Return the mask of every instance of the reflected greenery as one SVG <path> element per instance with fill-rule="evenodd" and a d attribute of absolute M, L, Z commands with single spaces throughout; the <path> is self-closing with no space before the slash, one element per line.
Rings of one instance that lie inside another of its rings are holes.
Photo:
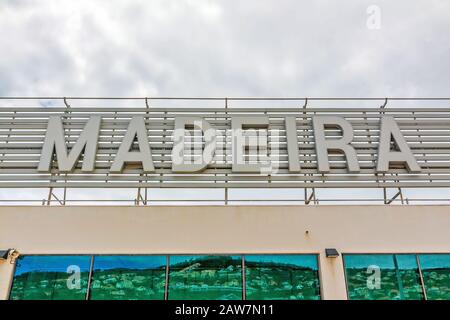
<path fill-rule="evenodd" d="M 320 299 L 320 291 L 317 256 L 311 255 L 255 255 L 255 256 L 245 256 L 246 280 L 246 299 L 251 300 L 273 300 L 277 299 L 316 300 Z"/>
<path fill-rule="evenodd" d="M 241 300 L 244 294 L 243 279 L 242 256 L 213 255 L 209 256 L 179 255 L 170 256 L 167 267 L 167 256 L 145 255 L 55 256 L 21 256 L 17 262 L 10 298 L 14 300 L 48 299 L 63 300 L 67 299 L 82 300 L 88 298 L 94 300 L 161 300 L 165 298 L 176 300 L 198 299 L 203 300 L 224 300 L 228 299 Z M 246 269 L 246 299 L 320 299 L 318 264 L 317 255 L 249 255 L 245 257 Z M 92 268 L 89 293 L 87 290 L 91 264 Z M 73 286 L 75 279 L 79 279 L 76 286 Z"/>
<path fill-rule="evenodd" d="M 202 300 L 233 300 L 242 299 L 242 262 L 240 256 L 170 256 L 169 281 L 169 287 L 168 298 L 172 300 L 185 300 L 189 299 Z"/>
<path fill-rule="evenodd" d="M 424 255 L 419 255 L 420 264 L 427 296 L 427 299 L 432 300 L 450 300 L 450 254 L 428 254 Z"/>
<path fill-rule="evenodd" d="M 16 269 L 10 296 L 10 300 L 84 300 L 86 295 L 90 263 L 90 256 L 21 256 L 16 263 Z M 80 271 L 79 277 L 73 272 Z"/>
<path fill-rule="evenodd" d="M 354 300 L 419 300 L 424 298 L 420 281 L 420 276 L 415 255 L 359 255 L 344 255 L 345 268 L 349 299 Z"/>
<path fill-rule="evenodd" d="M 164 300 L 166 259 L 166 256 L 95 256 L 90 295 L 90 300 Z"/>
<path fill-rule="evenodd" d="M 344 256 L 345 269 L 349 299 L 394 300 L 412 300 L 424 299 L 417 260 L 419 261 L 427 296 L 430 300 L 450 300 L 450 254 L 426 254 L 418 255 L 396 254 L 352 254 Z M 81 300 L 86 299 L 91 256 L 38 256 L 22 256 L 18 259 L 10 295 L 11 300 Z M 320 290 L 317 255 L 247 255 L 245 258 L 246 299 L 320 299 Z M 94 260 L 89 298 L 95 300 L 134 299 L 138 300 L 151 299 L 164 299 L 166 286 L 166 256 L 94 256 Z M 168 298 L 176 300 L 199 299 L 210 300 L 243 299 L 242 256 L 170 256 Z"/>

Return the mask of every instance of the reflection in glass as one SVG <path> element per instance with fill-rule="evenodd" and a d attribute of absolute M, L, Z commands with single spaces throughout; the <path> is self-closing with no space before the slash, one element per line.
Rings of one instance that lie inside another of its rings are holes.
<path fill-rule="evenodd" d="M 240 256 L 170 256 L 169 279 L 169 286 L 168 299 L 175 300 L 191 299 L 206 300 L 217 300 L 242 299 L 242 263 Z"/>
<path fill-rule="evenodd" d="M 94 263 L 91 286 L 89 298 L 92 300 L 164 300 L 166 256 L 95 256 Z"/>
<path fill-rule="evenodd" d="M 250 300 L 265 299 L 271 300 L 280 299 L 320 299 L 319 278 L 317 257 L 314 255 L 250 255 L 245 257 L 246 283 L 246 299 Z"/>
<path fill-rule="evenodd" d="M 419 259 L 428 300 L 450 300 L 450 254 L 425 254 L 419 255 Z"/>
<path fill-rule="evenodd" d="M 16 268 L 10 296 L 10 300 L 84 300 L 86 295 L 90 263 L 90 256 L 21 256 L 16 263 Z"/>
<path fill-rule="evenodd" d="M 422 291 L 417 263 L 415 255 L 390 255 L 386 254 L 382 255 L 358 255 L 344 255 L 345 268 L 349 299 L 364 300 L 416 300 L 424 298 Z"/>

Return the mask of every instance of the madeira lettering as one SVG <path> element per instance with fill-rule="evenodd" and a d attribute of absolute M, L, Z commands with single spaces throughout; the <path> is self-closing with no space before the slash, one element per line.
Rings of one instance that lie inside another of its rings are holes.
<path fill-rule="evenodd" d="M 62 118 L 58 116 L 50 116 L 38 166 L 38 172 L 50 172 L 55 154 L 59 172 L 72 172 L 83 154 L 83 158 L 81 172 L 94 172 L 97 148 L 102 120 L 100 116 L 91 116 L 69 151 L 66 143 Z M 208 167 L 216 154 L 218 145 L 217 132 L 213 125 L 201 117 L 183 117 L 175 117 L 172 139 L 173 143 L 171 154 L 172 165 L 171 170 L 175 173 L 187 173 L 200 172 Z M 320 116 L 312 116 L 312 125 L 318 173 L 330 172 L 329 152 L 339 153 L 345 156 L 348 172 L 357 173 L 361 171 L 356 150 L 352 144 L 354 136 L 352 124 L 341 116 Z M 231 156 L 231 172 L 236 173 L 257 173 L 263 170 L 262 164 L 246 161 L 245 152 L 249 150 L 268 150 L 268 139 L 260 136 L 248 136 L 248 130 L 271 129 L 268 116 L 231 116 L 231 150 L 225 150 L 225 156 Z M 139 163 L 144 173 L 154 173 L 155 169 L 148 134 L 152 128 L 147 126 L 144 116 L 133 116 L 129 123 L 109 169 L 110 173 L 121 173 L 127 163 Z M 409 147 L 395 119 L 391 116 L 381 116 L 376 167 L 376 172 L 385 173 L 389 171 L 392 164 L 404 166 L 411 173 L 420 173 L 421 169 Z M 285 116 L 284 122 L 289 173 L 300 173 L 302 169 L 299 153 L 296 116 Z M 190 157 L 185 154 L 186 129 L 200 132 L 201 147 L 195 161 L 188 161 Z M 342 133 L 337 136 L 326 136 L 327 129 L 337 129 Z"/>

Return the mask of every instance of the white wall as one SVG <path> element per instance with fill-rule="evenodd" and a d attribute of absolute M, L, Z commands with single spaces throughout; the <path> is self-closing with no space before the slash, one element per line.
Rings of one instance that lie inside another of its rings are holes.
<path fill-rule="evenodd" d="M 29 207 L 0 207 L 0 248 L 15 248 L 22 254 L 98 254 L 205 253 L 320 253 L 322 293 L 324 299 L 346 299 L 346 292 L 342 258 L 333 259 L 325 258 L 324 248 L 337 248 L 340 253 L 391 253 L 450 252 L 450 206 L 373 206 L 178 206 L 133 207 L 108 206 L 84 207 L 76 206 L 54 207 L 43 206 Z M 0 263 L 0 299 L 7 299 L 12 273 L 12 265 L 5 261 Z"/>

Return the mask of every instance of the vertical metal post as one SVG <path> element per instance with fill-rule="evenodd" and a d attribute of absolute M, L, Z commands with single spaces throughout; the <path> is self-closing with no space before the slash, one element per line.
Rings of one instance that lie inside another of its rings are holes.
<path fill-rule="evenodd" d="M 147 205 L 147 193 L 148 195 L 147 189 L 149 188 L 145 187 L 144 188 L 144 197 L 143 201 L 144 205 Z M 146 103 L 147 110 L 148 110 L 146 114 L 147 114 L 147 118 L 148 120 L 149 116 L 150 107 L 148 103 L 148 98 L 145 99 Z M 148 174 L 146 173 L 143 175 L 146 177 L 145 182 L 147 185 L 148 181 Z"/>
<path fill-rule="evenodd" d="M 241 260 L 242 278 L 242 299 L 245 300 L 246 300 L 246 273 L 245 260 L 244 255 L 241 256 Z"/>
<path fill-rule="evenodd" d="M 5 145 L 8 145 L 10 136 L 11 136 L 12 130 L 13 125 L 14 127 L 14 121 L 16 116 L 16 112 L 18 111 L 14 111 L 13 114 L 12 118 L 10 123 L 8 123 L 12 126 L 8 129 L 8 135 L 7 133 Z M 0 163 L 2 163 L 4 162 L 6 153 L 2 153 L 2 160 L 1 158 Z"/>
<path fill-rule="evenodd" d="M 168 300 L 169 281 L 169 267 L 170 259 L 168 254 L 166 257 L 165 280 L 164 295 L 164 300 Z"/>
<path fill-rule="evenodd" d="M 49 190 L 47 200 L 47 205 L 48 207 L 51 203 L 51 199 L 53 190 L 53 187 L 50 187 Z"/>
<path fill-rule="evenodd" d="M 369 119 L 368 119 L 366 111 L 363 112 L 364 116 L 364 120 L 366 121 L 367 129 L 366 129 L 368 141 L 369 145 L 372 146 L 373 144 L 371 135 L 369 127 Z M 373 155 L 373 159 L 372 164 L 373 162 L 373 167 L 376 168 L 376 157 L 377 156 Z M 377 183 L 379 183 L 378 174 L 375 169 L 375 174 Z"/>
<path fill-rule="evenodd" d="M 424 282 L 422 270 L 419 257 L 416 253 L 416 260 L 419 272 L 419 276 L 421 284 L 422 290 L 424 297 L 425 300 L 429 300 L 428 299 L 426 291 L 425 283 Z"/>
<path fill-rule="evenodd" d="M 71 112 L 69 110 L 71 107 L 69 103 L 67 101 L 66 97 L 64 97 L 64 104 L 66 105 L 66 109 L 65 113 L 66 113 L 66 119 L 70 118 L 67 115 L 67 114 L 71 114 Z M 67 188 L 66 186 L 67 180 L 66 178 L 65 180 L 65 184 L 63 192 L 63 200 L 62 204 L 65 205 L 66 203 Z M 71 130 L 69 126 L 68 133 L 68 138 L 72 137 L 71 136 Z M 67 179 L 67 174 L 66 172 L 65 176 Z"/>
<path fill-rule="evenodd" d="M 90 296 L 90 292 L 91 288 L 92 278 L 94 262 L 94 255 L 91 256 L 91 257 L 89 273 L 88 278 L 87 289 L 85 299 L 88 300 L 89 300 Z"/>
<path fill-rule="evenodd" d="M 135 201 L 135 205 L 139 206 L 141 203 L 141 201 L 143 205 L 146 205 L 147 203 L 146 199 L 147 189 L 146 187 L 138 187 L 137 190 L 137 195 Z M 147 110 L 145 113 L 147 116 L 148 119 L 149 112 L 150 111 L 148 111 L 150 107 L 148 103 L 148 99 L 147 97 L 143 100 L 145 101 L 146 109 Z M 145 191 L 145 199 L 142 195 L 141 190 L 144 189 Z M 141 173 L 140 176 L 142 177 L 146 177 L 149 175 Z M 143 181 L 140 179 L 138 183 L 141 184 L 142 184 Z M 147 183 L 147 179 L 145 179 L 144 183 Z"/>
<path fill-rule="evenodd" d="M 387 103 L 387 99 L 386 97 L 384 104 L 380 106 L 380 129 L 379 129 L 381 132 L 381 116 L 385 114 L 384 109 Z M 384 203 L 386 206 L 387 202 L 387 192 L 386 187 L 383 187 L 383 193 Z M 382 175 L 384 179 L 385 175 L 384 172 Z M 383 183 L 385 183 L 385 181 L 387 180 L 383 179 Z M 378 178 L 378 173 L 376 173 L 377 178 Z M 379 183 L 379 179 L 377 179 L 377 183 L 378 181 Z M 376 172 L 376 168 L 375 166 L 375 170 Z"/>
<path fill-rule="evenodd" d="M 140 189 L 142 188 L 138 187 L 137 190 L 137 195 L 135 201 L 135 205 L 139 206 L 140 202 L 141 195 L 140 193 Z"/>
<path fill-rule="evenodd" d="M 168 150 L 166 148 L 167 143 L 166 142 L 166 136 L 167 138 L 166 131 L 165 127 L 164 125 L 163 134 L 163 147 L 164 151 Z M 168 117 L 167 116 L 167 111 L 164 111 L 164 122 L 167 122 Z M 162 186 L 163 182 L 163 173 L 161 172 L 160 175 L 160 183 Z M 161 171 L 164 169 L 162 168 L 160 168 Z M 175 131 L 174 129 L 173 132 Z M 175 122 L 175 119 L 174 120 Z M 175 130 L 175 127 L 174 128 Z"/>
<path fill-rule="evenodd" d="M 307 205 L 311 203 L 311 200 L 313 204 L 318 204 L 318 199 L 316 199 L 315 187 L 310 187 L 312 188 L 305 187 L 304 190 L 304 195 L 305 199 L 304 200 L 304 204 Z M 305 102 L 302 108 L 303 108 L 303 116 L 304 114 L 303 120 L 306 121 L 308 120 L 307 111 L 306 111 L 308 103 L 308 99 L 306 96 L 305 101 Z M 303 137 L 308 140 L 308 131 L 309 130 L 305 129 L 303 130 L 304 134 Z M 313 173 L 309 174 L 305 174 L 305 178 L 307 176 L 313 176 Z M 309 141 L 304 142 L 308 145 L 312 143 Z M 312 160 L 308 160 L 304 162 L 312 163 Z M 311 189 L 311 194 L 308 193 L 308 189 Z M 311 180 L 309 181 L 312 183 L 315 181 Z M 306 179 L 304 183 L 307 183 Z"/>
<path fill-rule="evenodd" d="M 52 201 L 52 197 L 53 197 L 58 201 L 60 205 L 65 205 L 66 203 L 67 192 L 67 188 L 65 185 L 63 188 L 63 197 L 62 201 L 56 197 L 56 196 L 53 192 L 54 187 L 50 187 L 49 190 L 46 205 L 50 206 Z M 69 119 L 68 115 L 72 112 L 69 111 L 71 107 L 69 103 L 67 102 L 67 98 L 63 96 L 63 101 L 66 108 L 64 112 L 65 116 L 64 117 L 65 119 Z M 68 128 L 67 138 L 71 139 L 70 138 L 71 136 L 71 130 L 72 129 Z M 65 179 L 64 180 L 66 184 L 67 182 L 67 173 L 64 174 Z M 55 175 L 52 171 L 50 177 L 52 177 Z M 60 176 L 59 172 L 56 175 Z M 65 130 L 64 132 L 64 138 L 65 136 Z M 70 146 L 70 142 L 69 140 L 69 144 Z M 45 204 L 45 202 L 42 203 Z M 50 181 L 51 183 L 51 178 Z"/>
<path fill-rule="evenodd" d="M 65 187 L 64 186 L 63 195 L 63 199 L 62 204 L 65 205 L 66 203 L 67 188 Z"/>
<path fill-rule="evenodd" d="M 399 290 L 400 300 L 404 300 L 404 290 L 402 281 L 400 273 L 399 273 L 397 256 L 395 253 L 393 256 L 395 271 L 398 284 Z"/>
<path fill-rule="evenodd" d="M 418 127 L 416 130 L 418 134 L 419 142 L 421 146 L 423 145 L 422 134 L 421 136 L 420 131 Z M 427 161 L 426 153 L 423 153 L 422 155 L 424 158 L 424 163 L 427 164 L 428 164 L 428 159 Z M 414 111 L 412 111 L 412 113 L 414 116 L 414 121 L 418 120 L 417 119 L 417 118 Z M 431 173 L 429 171 L 428 175 L 430 178 L 429 182 L 430 181 L 431 182 L 433 181 L 431 177 Z"/>
<path fill-rule="evenodd" d="M 308 187 L 305 186 L 304 189 L 304 203 L 305 205 L 309 204 Z M 308 101 L 308 98 L 305 98 L 305 102 L 302 108 L 303 108 L 303 113 L 304 117 L 302 119 L 306 121 L 307 121 L 308 118 L 307 117 L 306 109 Z M 303 138 L 308 138 L 308 134 L 307 136 L 308 130 L 304 128 L 303 133 L 304 133 Z M 308 174 L 305 173 L 304 176 L 306 177 Z M 308 140 L 305 144 L 309 144 Z M 307 180 L 305 180 L 305 185 L 307 182 Z"/>
<path fill-rule="evenodd" d="M 397 197 L 400 197 L 400 200 L 401 204 L 404 204 L 404 199 L 402 189 L 403 188 L 399 187 L 397 188 L 398 192 L 390 199 L 388 201 L 387 194 L 387 188 L 385 187 L 383 187 L 384 200 L 384 204 L 390 204 L 394 202 Z M 380 116 L 385 114 L 385 108 L 388 102 L 388 98 L 385 98 L 384 104 L 380 106 Z M 384 178 L 383 180 L 384 184 L 386 181 Z M 395 180 L 393 181 L 399 182 L 399 180 Z M 385 175 L 383 172 L 383 177 L 385 177 Z M 378 175 L 376 172 L 376 176 L 378 177 Z M 394 174 L 391 174 L 391 176 L 394 176 Z M 398 174 L 395 175 L 398 176 Z M 380 119 L 381 121 L 381 116 Z M 379 181 L 378 179 L 377 182 Z"/>
<path fill-rule="evenodd" d="M 226 97 L 224 98 L 225 106 L 225 116 L 227 120 L 228 118 L 228 98 Z M 228 189 L 229 188 L 225 187 L 224 192 L 224 199 L 225 205 L 228 205 Z M 227 159 L 227 137 L 226 128 L 225 130 L 225 163 Z M 231 132 L 231 139 L 233 139 L 233 132 Z M 227 186 L 228 182 L 228 179 L 226 179 L 225 183 Z M 225 177 L 228 177 L 228 175 L 226 172 Z M 233 143 L 233 141 L 230 142 Z"/>
<path fill-rule="evenodd" d="M 404 204 L 404 199 L 402 189 L 400 186 L 398 189 L 398 193 L 400 197 L 401 203 L 402 204 Z"/>
<path fill-rule="evenodd" d="M 117 124 L 113 121 L 113 126 L 111 134 L 111 143 L 110 141 L 111 151 L 112 151 L 114 141 L 115 131 L 115 124 Z M 109 157 L 108 162 L 109 167 L 111 167 L 112 161 L 112 153 L 109 153 Z M 110 174 L 108 171 L 105 176 L 106 178 L 105 182 L 107 183 L 108 182 L 108 178 Z M 113 120 L 115 120 L 117 119 L 117 111 L 114 112 Z"/>

